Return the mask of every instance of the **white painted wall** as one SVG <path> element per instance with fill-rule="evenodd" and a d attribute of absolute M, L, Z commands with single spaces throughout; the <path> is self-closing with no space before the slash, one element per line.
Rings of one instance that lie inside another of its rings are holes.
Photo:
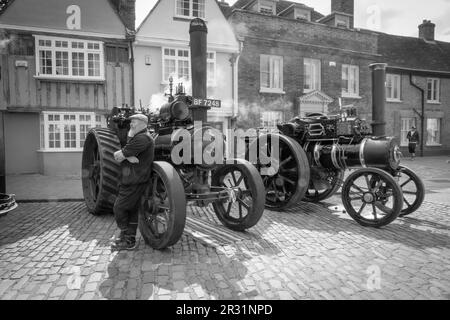
<path fill-rule="evenodd" d="M 149 105 L 152 95 L 163 94 L 167 85 L 163 84 L 162 73 L 162 47 L 166 46 L 189 49 L 189 19 L 175 18 L 175 0 L 160 0 L 138 29 L 136 37 L 135 48 L 135 105 L 139 106 L 140 100 L 145 108 Z M 239 45 L 231 28 L 216 2 L 206 0 L 206 21 L 208 29 L 208 50 L 216 51 L 216 86 L 208 88 L 208 97 L 222 100 L 222 109 L 211 110 L 208 114 L 216 119 L 224 116 L 231 117 L 233 113 L 233 73 L 230 61 L 231 55 L 239 53 Z M 146 55 L 151 60 L 150 66 L 145 63 Z"/>

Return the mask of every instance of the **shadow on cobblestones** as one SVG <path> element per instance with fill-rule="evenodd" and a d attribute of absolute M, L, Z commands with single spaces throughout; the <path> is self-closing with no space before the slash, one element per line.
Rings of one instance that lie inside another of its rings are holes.
<path fill-rule="evenodd" d="M 418 248 L 423 248 L 440 246 L 446 248 L 450 248 L 450 225 L 448 215 L 450 212 L 450 207 L 445 206 L 437 208 L 433 207 L 431 203 L 425 203 L 418 211 L 414 213 L 414 217 L 409 217 L 399 218 L 389 225 L 379 229 L 363 227 L 358 224 L 346 213 L 336 211 L 334 212 L 328 209 L 331 203 L 314 204 L 302 202 L 283 213 L 273 213 L 277 217 L 273 219 L 271 223 L 282 224 L 290 228 L 295 228 L 303 233 L 308 232 L 324 232 L 334 235 L 347 234 L 365 237 L 369 242 L 370 239 L 386 241 L 405 245 Z M 421 214 L 425 214 L 426 211 L 427 220 L 420 219 Z M 439 223 L 443 222 L 447 224 Z"/>
<path fill-rule="evenodd" d="M 248 271 L 243 262 L 258 253 L 243 249 L 241 245 L 233 246 L 224 246 L 214 247 L 204 244 L 188 235 L 183 235 L 182 240 L 172 247 L 161 251 L 151 249 L 145 245 L 141 238 L 139 247 L 137 251 L 114 253 L 108 266 L 106 278 L 100 285 L 99 289 L 102 299 L 115 300 L 123 299 L 132 300 L 136 299 L 143 300 L 191 299 L 247 299 L 258 295 L 257 290 L 248 290 L 239 283 L 246 275 Z"/>
<path fill-rule="evenodd" d="M 40 244 L 35 241 L 38 239 L 44 241 L 52 246 L 56 246 L 58 239 L 60 240 L 63 236 L 69 236 L 63 238 L 79 241 L 83 243 L 90 242 L 94 240 L 100 245 L 104 245 L 108 243 L 115 230 L 114 222 L 112 216 L 94 216 L 88 213 L 84 203 L 80 202 L 64 203 L 55 203 L 21 203 L 18 208 L 7 215 L 1 218 L 0 231 L 0 245 L 5 245 L 20 242 L 21 246 L 35 247 Z M 55 243 L 51 243 L 53 238 Z"/>

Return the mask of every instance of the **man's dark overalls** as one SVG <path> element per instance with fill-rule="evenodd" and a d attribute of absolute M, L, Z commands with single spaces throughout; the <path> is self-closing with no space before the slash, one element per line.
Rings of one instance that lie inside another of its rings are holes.
<path fill-rule="evenodd" d="M 138 224 L 138 208 L 140 203 L 140 199 L 145 189 L 150 178 L 151 171 L 151 167 L 154 157 L 154 142 L 147 129 L 144 129 L 136 134 L 134 137 L 130 138 L 122 150 L 123 155 L 127 158 L 133 156 L 138 157 L 139 163 L 131 163 L 127 160 L 121 161 L 121 175 L 118 195 L 113 209 L 116 222 L 121 232 L 120 237 L 125 239 L 130 243 L 135 244 L 135 240 Z"/>

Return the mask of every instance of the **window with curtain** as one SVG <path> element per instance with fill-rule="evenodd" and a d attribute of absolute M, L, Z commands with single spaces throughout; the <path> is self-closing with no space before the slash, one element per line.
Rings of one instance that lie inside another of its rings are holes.
<path fill-rule="evenodd" d="M 283 90 L 283 59 L 281 56 L 261 55 L 260 58 L 260 84 L 261 92 L 266 92 L 281 93 Z"/>
<path fill-rule="evenodd" d="M 320 60 L 316 59 L 312 59 L 306 58 L 304 60 L 304 88 L 303 88 L 305 93 L 310 92 L 316 90 L 321 90 L 321 64 Z"/>
<path fill-rule="evenodd" d="M 400 101 L 401 97 L 401 76 L 396 74 L 387 74 L 386 77 L 386 99 L 389 101 Z"/>
<path fill-rule="evenodd" d="M 347 97 L 358 97 L 359 95 L 359 67 L 354 65 L 348 65 L 344 64 L 342 67 L 342 96 Z"/>
<path fill-rule="evenodd" d="M 176 16 L 182 17 L 193 18 L 197 17 L 200 18 L 205 19 L 205 0 L 175 0 L 176 2 Z"/>
<path fill-rule="evenodd" d="M 441 119 L 439 118 L 428 118 L 426 123 L 427 125 L 427 145 L 440 145 L 441 125 Z"/>

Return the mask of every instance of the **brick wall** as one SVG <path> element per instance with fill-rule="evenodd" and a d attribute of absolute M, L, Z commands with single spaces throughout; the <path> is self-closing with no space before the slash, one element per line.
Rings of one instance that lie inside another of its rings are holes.
<path fill-rule="evenodd" d="M 428 118 L 441 118 L 441 146 L 426 146 L 427 134 L 427 127 L 425 118 L 424 132 L 423 137 L 421 130 L 421 121 L 420 117 L 414 110 L 421 114 L 421 103 L 422 99 L 421 92 L 416 88 L 410 84 L 410 78 L 409 74 L 402 74 L 401 79 L 401 102 L 386 102 L 386 117 L 387 119 L 386 134 L 397 137 L 400 142 L 401 122 L 401 118 L 416 118 L 417 129 L 421 137 L 424 141 L 424 155 L 429 155 L 450 154 L 450 148 L 450 116 L 449 108 L 450 104 L 450 93 L 448 89 L 450 86 L 450 79 L 441 78 L 441 91 L 440 104 L 432 104 L 425 102 L 425 117 Z M 426 84 L 427 78 L 423 77 L 413 76 L 412 79 L 417 85 L 425 90 L 425 100 L 426 102 Z M 402 146 L 402 151 L 406 156 L 408 153 L 407 148 Z"/>
<path fill-rule="evenodd" d="M 288 120 L 298 114 L 298 97 L 303 95 L 304 76 L 303 63 L 303 58 L 313 58 L 321 60 L 321 67 L 322 91 L 331 97 L 335 101 L 328 106 L 331 112 L 336 111 L 338 107 L 338 99 L 341 95 L 342 64 L 358 65 L 360 70 L 360 99 L 343 99 L 343 105 L 353 104 L 357 106 L 362 117 L 367 118 L 371 117 L 371 77 L 368 65 L 379 59 L 376 54 L 377 48 L 377 39 L 374 34 L 340 29 L 314 23 L 295 21 L 278 17 L 271 17 L 258 14 L 240 11 L 234 11 L 229 20 L 239 38 L 244 39 L 244 47 L 239 62 L 239 109 L 242 113 L 238 120 L 238 127 L 254 127 L 260 125 L 260 113 L 265 110 L 280 110 L 284 112 L 284 119 Z M 260 54 L 278 55 L 283 57 L 283 87 L 285 94 L 274 94 L 260 93 Z M 334 62 L 336 66 L 331 66 L 329 62 Z"/>

